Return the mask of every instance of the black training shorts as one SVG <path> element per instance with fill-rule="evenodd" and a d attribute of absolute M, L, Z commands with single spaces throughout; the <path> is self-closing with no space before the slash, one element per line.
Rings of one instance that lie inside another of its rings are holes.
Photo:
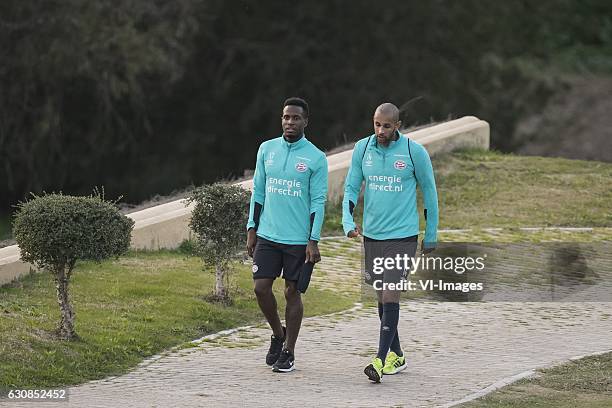
<path fill-rule="evenodd" d="M 365 267 L 364 274 L 364 279 L 367 284 L 373 285 L 375 280 L 381 280 L 386 283 L 398 283 L 403 280 L 407 280 L 411 265 L 409 262 L 403 262 L 405 256 L 409 259 L 414 258 L 417 248 L 417 235 L 404 238 L 383 240 L 375 240 L 364 236 Z M 379 260 L 391 258 L 395 261 L 398 254 L 402 260 L 398 266 L 396 261 L 392 267 Z"/>
<path fill-rule="evenodd" d="M 253 279 L 269 278 L 274 279 L 281 276 L 281 271 L 284 279 L 291 281 L 298 281 L 300 272 L 305 262 L 306 256 L 306 245 L 294 245 L 278 243 L 258 237 L 253 256 Z"/>

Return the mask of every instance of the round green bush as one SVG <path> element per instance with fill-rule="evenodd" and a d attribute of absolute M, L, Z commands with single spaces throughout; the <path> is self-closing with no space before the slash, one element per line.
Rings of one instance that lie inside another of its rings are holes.
<path fill-rule="evenodd" d="M 225 302 L 231 302 L 228 289 L 229 285 L 229 265 L 232 260 L 238 257 L 239 251 L 244 248 L 245 228 L 248 218 L 250 193 L 239 186 L 218 183 L 193 190 L 187 199 L 187 203 L 195 203 L 189 225 L 196 235 L 196 249 L 203 260 L 204 264 L 215 268 L 215 286 L 213 295 L 208 299 Z"/>
<path fill-rule="evenodd" d="M 193 190 L 187 200 L 188 203 L 195 203 L 189 225 L 196 235 L 200 253 L 208 264 L 214 265 L 236 257 L 236 252 L 243 249 L 246 232 L 245 227 L 248 220 L 250 193 L 240 186 L 217 183 Z"/>
<path fill-rule="evenodd" d="M 68 340 L 78 337 L 75 330 L 75 313 L 70 301 L 69 290 L 70 278 L 77 260 L 91 260 L 98 261 L 125 253 L 129 248 L 134 221 L 120 213 L 112 202 L 105 201 L 102 195 L 94 195 L 87 197 L 78 197 L 59 194 L 50 194 L 35 198 L 19 205 L 14 222 L 14 236 L 20 248 L 22 260 L 49 270 L 53 275 L 56 285 L 56 289 L 61 318 L 57 331 L 60 338 Z"/>
<path fill-rule="evenodd" d="M 99 196 L 80 197 L 58 194 L 50 194 L 37 197 L 19 205 L 14 221 L 13 233 L 21 251 L 21 258 L 40 267 L 54 269 L 73 266 L 76 260 L 93 260 L 98 261 L 125 253 L 129 248 L 134 221 L 120 213 L 112 202 L 108 202 Z"/>

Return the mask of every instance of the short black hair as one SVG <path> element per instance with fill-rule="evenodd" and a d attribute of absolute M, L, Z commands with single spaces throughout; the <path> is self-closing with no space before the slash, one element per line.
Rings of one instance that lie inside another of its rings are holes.
<path fill-rule="evenodd" d="M 304 99 L 297 97 L 291 97 L 287 99 L 286 99 L 283 105 L 283 108 L 287 106 L 298 106 L 302 108 L 306 117 L 310 116 L 309 115 L 309 108 L 308 104 Z"/>

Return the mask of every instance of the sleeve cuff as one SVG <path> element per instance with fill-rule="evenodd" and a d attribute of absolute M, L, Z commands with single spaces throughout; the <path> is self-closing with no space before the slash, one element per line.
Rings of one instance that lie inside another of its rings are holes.
<path fill-rule="evenodd" d="M 428 249 L 436 248 L 437 244 L 437 242 L 435 241 L 423 241 L 423 248 Z"/>

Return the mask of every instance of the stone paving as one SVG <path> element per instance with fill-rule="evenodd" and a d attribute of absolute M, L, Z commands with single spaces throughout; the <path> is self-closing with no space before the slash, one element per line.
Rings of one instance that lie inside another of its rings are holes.
<path fill-rule="evenodd" d="M 201 339 L 190 348 L 175 350 L 145 361 L 127 375 L 91 382 L 69 389 L 69 402 L 39 404 L 46 407 L 183 407 L 290 406 L 294 407 L 379 406 L 432 407 L 451 404 L 500 380 L 534 368 L 562 362 L 573 357 L 612 348 L 612 326 L 611 303 L 554 303 L 550 302 L 512 303 L 456 303 L 421 300 L 407 300 L 402 303 L 400 322 L 400 338 L 408 360 L 408 368 L 398 375 L 384 377 L 382 384 L 371 384 L 361 371 L 376 351 L 379 324 L 376 309 L 372 307 L 357 307 L 347 312 L 305 319 L 296 350 L 296 371 L 285 374 L 273 373 L 264 361 L 271 331 L 263 324 Z M 357 242 L 348 247 L 346 241 L 332 241 L 322 243 L 322 250 L 337 258 L 319 271 L 311 284 L 337 291 L 358 289 L 359 250 Z M 35 403 L 0 400 L 0 407 L 33 407 Z"/>

